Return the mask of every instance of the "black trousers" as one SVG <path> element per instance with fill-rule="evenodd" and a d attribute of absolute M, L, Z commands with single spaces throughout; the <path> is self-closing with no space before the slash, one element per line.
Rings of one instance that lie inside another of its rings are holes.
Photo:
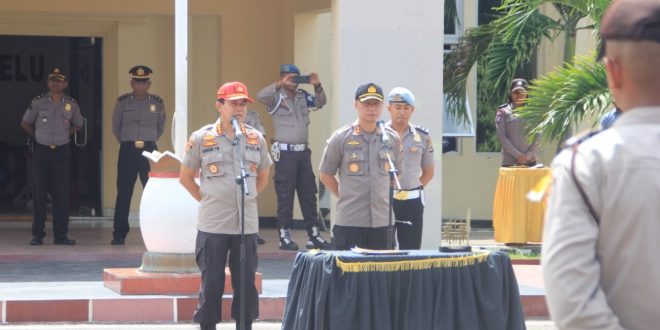
<path fill-rule="evenodd" d="M 56 239 L 62 239 L 67 238 L 69 219 L 70 156 L 71 152 L 70 147 L 68 144 L 51 149 L 49 146 L 34 143 L 33 151 L 34 169 L 34 215 L 32 227 L 32 233 L 34 238 L 42 239 L 46 234 L 44 229 L 47 215 L 47 194 L 50 192 L 52 199 L 52 206 L 54 237 Z"/>
<path fill-rule="evenodd" d="M 410 221 L 412 225 L 396 222 L 397 239 L 399 243 L 399 250 L 405 250 L 420 249 L 422 236 L 423 224 L 423 218 L 424 206 L 420 197 L 415 199 L 405 200 L 398 200 L 394 199 L 393 204 L 394 215 L 396 220 L 405 221 Z"/>
<path fill-rule="evenodd" d="M 194 322 L 202 324 L 214 324 L 220 322 L 222 318 L 221 301 L 224 290 L 225 276 L 225 267 L 227 263 L 227 256 L 229 252 L 229 267 L 233 291 L 233 297 L 231 311 L 232 318 L 238 321 L 240 317 L 240 240 L 240 235 L 217 234 L 198 231 L 196 239 L 196 260 L 201 273 L 201 284 L 199 296 L 199 302 L 193 316 Z M 258 263 L 256 234 L 246 234 L 245 239 L 246 244 L 245 249 L 245 318 L 247 322 L 257 319 L 259 315 L 259 308 L 258 293 L 255 283 L 255 275 Z"/>
<path fill-rule="evenodd" d="M 382 250 L 388 249 L 387 242 L 387 227 L 367 228 L 369 227 L 358 227 L 335 225 L 333 228 L 333 237 L 332 242 L 334 250 L 349 250 L 356 246 L 369 249 Z"/>
<path fill-rule="evenodd" d="M 148 160 L 140 154 L 144 151 L 152 152 L 157 149 L 155 142 L 145 142 L 144 148 L 138 149 L 135 146 L 133 141 L 121 142 L 118 161 L 117 190 L 114 217 L 114 225 L 113 238 L 125 238 L 130 229 L 128 219 L 135 182 L 138 175 L 144 188 L 148 180 L 148 175 L 150 168 Z"/>
<path fill-rule="evenodd" d="M 317 203 L 317 199 L 316 195 L 318 191 L 311 163 L 311 150 L 307 149 L 300 152 L 292 151 L 281 151 L 279 161 L 275 163 L 275 173 L 274 177 L 275 189 L 277 196 L 277 222 L 278 226 L 289 229 L 293 227 L 293 219 L 294 195 L 297 192 L 300 205 L 304 220 L 304 226 L 308 230 L 316 224 L 318 218 Z"/>

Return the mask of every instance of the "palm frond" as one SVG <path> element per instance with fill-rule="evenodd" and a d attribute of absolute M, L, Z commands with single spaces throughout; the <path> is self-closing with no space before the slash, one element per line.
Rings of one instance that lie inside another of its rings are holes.
<path fill-rule="evenodd" d="M 478 97 L 480 105 L 489 108 L 493 108 L 507 99 L 509 82 L 516 76 L 518 71 L 526 64 L 531 62 L 539 45 L 544 38 L 552 38 L 549 32 L 557 27 L 557 23 L 538 11 L 531 10 L 520 14 L 518 18 L 508 14 L 492 22 L 493 28 L 496 32 L 483 57 L 479 62 L 480 77 L 479 84 L 479 93 Z"/>
<path fill-rule="evenodd" d="M 586 116 L 590 115 L 597 119 L 599 115 L 607 111 L 613 101 L 608 89 L 604 65 L 596 63 L 594 55 L 588 56 L 576 56 L 572 63 L 558 69 L 547 75 L 534 80 L 530 88 L 527 105 L 518 109 L 517 113 L 528 125 L 528 129 L 533 133 L 540 133 L 543 141 L 548 142 L 552 141 L 558 142 L 570 128 L 572 124 L 582 121 Z"/>
<path fill-rule="evenodd" d="M 466 106 L 465 104 L 467 79 L 471 69 L 487 48 L 490 43 L 492 33 L 490 25 L 484 25 L 479 27 L 468 30 L 457 47 L 445 55 L 444 60 L 443 76 L 444 82 L 443 88 L 446 96 L 446 106 L 445 110 L 458 122 L 455 124 L 466 123 L 468 119 Z"/>

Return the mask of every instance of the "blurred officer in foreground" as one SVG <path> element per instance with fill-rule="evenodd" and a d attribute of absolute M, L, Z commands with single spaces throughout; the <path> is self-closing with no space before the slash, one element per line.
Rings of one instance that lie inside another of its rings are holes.
<path fill-rule="evenodd" d="M 515 109 L 524 105 L 527 96 L 528 82 L 524 79 L 518 78 L 511 81 L 510 88 L 509 102 L 500 106 L 497 110 L 496 115 L 496 130 L 497 136 L 502 148 L 502 167 L 519 165 L 532 166 L 536 165 L 537 161 L 536 156 L 540 139 L 540 135 L 535 135 L 534 139 L 530 145 L 528 136 L 525 130 L 525 123 L 515 114 Z"/>
<path fill-rule="evenodd" d="M 388 249 L 387 240 L 389 221 L 389 197 L 390 181 L 388 152 L 397 169 L 401 169 L 401 142 L 396 131 L 384 125 L 386 138 L 378 128 L 377 122 L 382 113 L 384 96 L 381 87 L 373 83 L 360 85 L 356 92 L 354 106 L 357 110 L 358 120 L 335 131 L 328 140 L 320 165 L 320 179 L 331 192 L 338 198 L 336 220 L 333 229 L 333 248 L 339 250 L 348 250 L 355 246 L 371 249 Z M 387 139 L 389 143 L 382 143 Z"/>
<path fill-rule="evenodd" d="M 611 93 L 623 113 L 610 128 L 588 138 L 576 139 L 552 161 L 554 181 L 545 220 L 542 260 L 547 299 L 551 315 L 559 329 L 657 329 L 660 324 L 660 281 L 660 265 L 658 261 L 660 222 L 660 155 L 657 151 L 660 141 L 660 0 L 617 0 L 612 3 L 601 20 L 600 33 L 605 45 L 603 60 Z"/>
<path fill-rule="evenodd" d="M 245 280 L 245 329 L 250 330 L 253 320 L 257 319 L 259 314 L 258 292 L 255 283 L 255 275 L 257 267 L 257 250 L 258 214 L 256 197 L 268 184 L 269 169 L 272 164 L 264 138 L 259 131 L 242 124 L 245 118 L 248 102 L 252 102 L 245 85 L 239 82 L 231 82 L 222 85 L 218 91 L 215 106 L 221 117 L 213 124 L 207 125 L 192 134 L 186 146 L 180 172 L 180 182 L 200 204 L 197 224 L 196 259 L 201 272 L 202 284 L 200 289 L 199 302 L 193 317 L 194 322 L 200 323 L 201 330 L 216 329 L 216 323 L 221 321 L 221 302 L 224 290 L 225 270 L 228 254 L 232 285 L 234 289 L 231 313 L 232 318 L 237 321 L 236 328 L 240 328 L 240 281 Z M 234 116 L 239 123 L 242 137 L 239 142 L 244 159 L 244 166 L 249 175 L 247 179 L 249 195 L 245 195 L 245 260 L 246 278 L 240 278 L 241 214 L 241 186 L 234 181 L 240 174 L 240 167 L 233 144 L 235 134 L 231 121 Z M 200 186 L 195 181 L 195 175 L 200 172 Z"/>
<path fill-rule="evenodd" d="M 164 130 L 166 115 L 163 101 L 159 96 L 147 93 L 151 85 L 150 77 L 153 72 L 149 67 L 138 65 L 130 69 L 131 80 L 130 85 L 134 92 L 125 94 L 119 97 L 113 111 L 113 133 L 120 145 L 117 167 L 117 193 L 114 217 L 114 227 L 112 245 L 123 245 L 129 230 L 128 216 L 135 183 L 138 174 L 143 187 L 147 184 L 150 167 L 148 160 L 141 155 L 143 151 L 151 152 L 157 149 L 156 142 L 160 137 Z"/>
<path fill-rule="evenodd" d="M 412 249 L 420 249 L 423 229 L 424 197 L 424 187 L 432 178 L 434 174 L 433 145 L 428 129 L 410 123 L 410 119 L 415 109 L 415 98 L 411 91 L 402 87 L 395 87 L 388 95 L 388 110 L 392 120 L 386 124 L 398 133 L 403 147 L 401 173 L 399 177 L 402 190 L 394 196 L 393 207 L 396 223 L 397 238 L 399 245 L 399 249 L 405 250 Z"/>
<path fill-rule="evenodd" d="M 62 92 L 68 87 L 67 77 L 56 67 L 48 76 L 47 84 L 49 92 L 38 96 L 33 99 L 22 119 L 21 127 L 29 134 L 34 142 L 32 147 L 35 174 L 34 209 L 34 217 L 32 227 L 33 238 L 29 245 L 43 245 L 43 239 L 46 234 L 44 230 L 47 212 L 47 193 L 50 192 L 53 202 L 53 216 L 54 244 L 61 245 L 75 245 L 75 240 L 67 238 L 69 219 L 70 155 L 70 135 L 81 129 L 83 125 L 83 118 L 76 101 Z"/>
<path fill-rule="evenodd" d="M 302 89 L 298 89 L 300 76 L 300 71 L 294 64 L 285 64 L 280 67 L 280 80 L 266 87 L 257 94 L 259 101 L 266 105 L 269 113 L 272 117 L 275 129 L 274 142 L 272 146 L 273 158 L 275 165 L 274 181 L 278 207 L 277 218 L 280 234 L 280 249 L 287 250 L 298 250 L 298 244 L 292 240 L 290 232 L 293 226 L 293 209 L 294 197 L 297 193 L 309 239 L 306 244 L 306 248 L 311 249 L 316 248 L 327 249 L 331 245 L 320 235 L 317 223 L 318 219 L 317 200 L 317 186 L 311 163 L 311 151 L 308 147 L 308 128 L 310 121 L 310 111 L 316 111 L 326 104 L 326 96 L 317 74 L 313 73 L 305 77 L 310 79 L 307 83 L 314 85 L 314 96 Z"/>

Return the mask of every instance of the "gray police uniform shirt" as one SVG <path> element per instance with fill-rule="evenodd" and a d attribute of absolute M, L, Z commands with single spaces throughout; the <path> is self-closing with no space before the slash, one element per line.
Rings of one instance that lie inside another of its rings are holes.
<path fill-rule="evenodd" d="M 209 233 L 232 234 L 240 234 L 241 187 L 235 183 L 235 179 L 240 173 L 240 166 L 235 154 L 235 148 L 230 140 L 222 130 L 219 118 L 217 123 L 205 126 L 191 135 L 186 146 L 182 164 L 195 171 L 200 170 L 200 189 L 201 197 L 197 225 L 198 230 Z M 249 126 L 243 125 L 245 139 L 241 141 L 241 147 L 244 152 L 244 164 L 249 177 L 247 178 L 249 194 L 245 196 L 245 234 L 253 234 L 258 232 L 258 219 L 256 181 L 258 172 L 268 168 L 272 163 L 265 140 L 259 131 Z"/>
<path fill-rule="evenodd" d="M 325 91 L 321 88 L 321 92 L 315 92 L 314 96 L 301 89 L 298 89 L 294 98 L 290 99 L 285 91 L 276 88 L 276 82 L 259 91 L 257 95 L 258 100 L 267 106 L 268 113 L 272 116 L 275 131 L 274 136 L 274 140 L 284 143 L 295 144 L 304 144 L 308 143 L 308 128 L 310 121 L 310 111 L 316 111 L 326 104 L 326 98 Z"/>
<path fill-rule="evenodd" d="M 418 188 L 422 185 L 420 178 L 422 173 L 422 169 L 434 165 L 433 153 L 434 149 L 428 129 L 410 123 L 409 126 L 401 140 L 402 146 L 402 168 L 399 178 L 402 189 L 406 190 Z M 385 125 L 391 128 L 391 121 Z"/>
<path fill-rule="evenodd" d="M 245 124 L 254 128 L 258 130 L 265 138 L 266 134 L 262 122 L 259 115 L 256 111 L 248 110 L 244 121 Z"/>
<path fill-rule="evenodd" d="M 598 226 L 592 217 L 571 176 L 572 149 L 565 149 L 552 162 L 553 184 L 545 217 L 542 259 L 548 306 L 559 329 L 657 329 L 660 323 L 660 292 L 658 252 L 660 248 L 660 165 L 660 153 L 655 152 L 660 144 L 660 107 L 631 109 L 618 118 L 610 128 L 580 143 L 575 161 L 575 174 L 601 222 Z"/>
<path fill-rule="evenodd" d="M 163 100 L 158 96 L 153 94 L 149 94 L 143 99 L 138 99 L 130 92 L 119 97 L 113 111 L 113 131 L 114 135 L 119 142 L 132 141 L 139 141 L 154 142 L 158 140 L 164 131 L 166 116 Z"/>
<path fill-rule="evenodd" d="M 329 175 L 338 175 L 339 189 L 339 197 L 337 205 L 336 225 L 374 228 L 388 226 L 390 177 L 387 155 L 383 150 L 381 142 L 381 134 L 379 130 L 370 134 L 364 134 L 355 121 L 353 124 L 345 126 L 334 132 L 327 142 L 320 164 L 320 171 Z M 401 142 L 396 132 L 390 128 L 385 127 L 391 142 L 391 157 L 396 168 L 400 169 L 402 155 L 401 150 Z"/>
<path fill-rule="evenodd" d="M 502 166 L 512 166 L 517 164 L 517 157 L 524 154 L 531 158 L 530 162 L 536 161 L 536 156 L 539 144 L 540 137 L 539 133 L 535 135 L 532 143 L 529 143 L 528 137 L 525 128 L 524 122 L 514 113 L 510 104 L 506 104 L 498 108 L 496 114 L 496 133 L 502 148 Z"/>
<path fill-rule="evenodd" d="M 70 143 L 70 134 L 69 129 L 72 127 L 82 127 L 83 123 L 83 119 L 77 102 L 65 94 L 60 102 L 53 102 L 49 92 L 38 96 L 34 98 L 23 116 L 22 121 L 28 123 L 33 124 L 35 128 L 35 141 L 40 144 L 45 145 L 55 145 L 60 146 Z"/>

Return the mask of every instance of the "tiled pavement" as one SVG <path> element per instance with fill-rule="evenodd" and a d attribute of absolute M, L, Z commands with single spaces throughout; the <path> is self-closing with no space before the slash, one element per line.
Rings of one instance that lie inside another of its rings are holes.
<path fill-rule="evenodd" d="M 64 246 L 52 245 L 52 236 L 47 236 L 43 246 L 29 246 L 30 235 L 29 222 L 0 222 L 0 323 L 37 322 L 189 322 L 197 299 L 196 295 L 180 296 L 122 296 L 104 287 L 102 280 L 103 268 L 140 267 L 142 254 L 146 251 L 138 228 L 132 228 L 125 246 L 111 246 L 111 220 L 81 220 L 72 222 L 70 236 L 78 241 L 77 246 Z M 263 293 L 260 300 L 261 316 L 263 320 L 280 320 L 283 313 L 284 299 L 295 252 L 279 250 L 276 228 L 263 228 L 261 234 L 267 243 L 259 247 L 259 270 L 263 275 Z M 544 291 L 539 265 L 514 265 L 520 289 L 524 311 L 527 318 L 548 317 L 544 299 Z M 492 241 L 492 231 L 476 231 L 471 234 L 471 245 L 476 246 L 501 246 Z M 305 231 L 297 230 L 292 233 L 298 244 L 304 246 L 306 235 Z M 230 301 L 229 297 L 224 300 L 227 308 Z M 41 311 L 38 316 L 33 313 L 34 309 Z"/>

